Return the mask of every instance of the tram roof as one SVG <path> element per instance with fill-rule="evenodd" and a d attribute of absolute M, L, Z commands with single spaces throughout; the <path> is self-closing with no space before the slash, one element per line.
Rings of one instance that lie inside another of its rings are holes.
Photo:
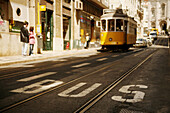
<path fill-rule="evenodd" d="M 121 9 L 115 9 L 117 10 L 111 9 L 104 9 L 103 11 L 103 15 L 100 17 L 103 18 L 116 17 L 130 17 Z"/>

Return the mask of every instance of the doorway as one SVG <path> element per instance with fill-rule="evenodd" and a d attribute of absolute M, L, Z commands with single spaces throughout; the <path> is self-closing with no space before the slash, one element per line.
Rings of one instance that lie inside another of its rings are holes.
<path fill-rule="evenodd" d="M 69 49 L 70 49 L 70 45 L 71 35 L 71 17 L 69 17 L 63 16 L 63 35 L 64 45 L 64 49 Z M 68 48 L 66 48 L 66 47 L 67 47 Z"/>
<path fill-rule="evenodd" d="M 42 28 L 43 42 L 43 50 L 52 50 L 53 48 L 53 12 L 54 11 L 50 10 L 47 9 L 46 11 L 41 13 L 42 21 L 41 26 L 42 24 Z"/>
<path fill-rule="evenodd" d="M 91 21 L 91 40 L 89 41 L 95 42 L 96 40 L 94 36 L 94 26 L 95 22 L 93 18 Z"/>

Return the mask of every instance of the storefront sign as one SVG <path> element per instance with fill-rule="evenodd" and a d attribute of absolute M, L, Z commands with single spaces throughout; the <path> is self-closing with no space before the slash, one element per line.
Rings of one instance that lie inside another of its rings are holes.
<path fill-rule="evenodd" d="M 46 5 L 40 5 L 40 11 L 46 11 Z"/>
<path fill-rule="evenodd" d="M 11 20 L 9 22 L 9 31 L 12 32 L 19 33 L 22 26 L 23 26 L 23 22 Z"/>
<path fill-rule="evenodd" d="M 41 24 L 37 24 L 37 26 L 36 31 L 39 36 L 41 33 Z"/>
<path fill-rule="evenodd" d="M 81 29 L 81 36 L 85 35 L 84 34 L 84 29 Z"/>

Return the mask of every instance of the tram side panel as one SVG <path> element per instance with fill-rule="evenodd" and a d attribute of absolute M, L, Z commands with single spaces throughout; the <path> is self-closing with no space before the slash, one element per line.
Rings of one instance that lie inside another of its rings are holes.
<path fill-rule="evenodd" d="M 101 45 L 123 45 L 125 42 L 124 35 L 126 34 L 123 32 L 101 32 Z"/>
<path fill-rule="evenodd" d="M 132 34 L 127 34 L 127 42 L 128 46 L 130 44 L 135 44 L 136 42 L 136 35 Z"/>
<path fill-rule="evenodd" d="M 135 44 L 136 40 L 136 36 L 132 34 L 127 34 L 127 42 L 126 44 L 125 36 L 125 32 L 101 32 L 101 45 L 107 46 L 108 45 L 125 45 L 123 44 L 131 45 Z"/>

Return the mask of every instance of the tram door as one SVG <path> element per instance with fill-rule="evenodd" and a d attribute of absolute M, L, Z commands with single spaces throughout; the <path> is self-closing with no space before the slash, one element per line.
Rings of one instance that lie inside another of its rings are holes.
<path fill-rule="evenodd" d="M 125 20 L 124 22 L 124 26 L 125 38 L 125 44 L 127 44 L 127 29 L 128 21 Z"/>

